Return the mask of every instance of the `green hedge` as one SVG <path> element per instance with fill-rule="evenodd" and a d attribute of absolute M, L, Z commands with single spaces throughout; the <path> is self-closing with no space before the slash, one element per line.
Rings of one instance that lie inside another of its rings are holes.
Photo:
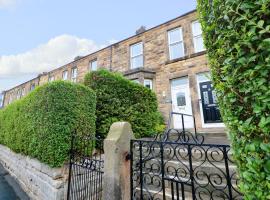
<path fill-rule="evenodd" d="M 112 123 L 119 121 L 127 121 L 131 123 L 134 134 L 137 138 L 146 137 L 150 137 L 163 129 L 164 125 L 162 117 L 158 110 L 157 99 L 155 94 L 149 89 L 137 83 L 135 83 L 125 78 L 121 75 L 116 73 L 112 73 L 105 70 L 101 70 L 93 72 L 86 75 L 85 80 L 85 85 L 90 87 L 96 92 L 97 98 L 97 106 L 96 110 L 97 120 L 96 124 L 97 130 L 97 134 L 103 138 L 105 138 Z"/>
<path fill-rule="evenodd" d="M 14 151 L 37 159 L 42 162 L 47 164 L 52 167 L 61 167 L 68 159 L 70 147 L 71 134 L 76 130 L 79 135 L 95 135 L 95 117 L 96 97 L 93 91 L 84 86 L 61 81 L 57 81 L 37 88 L 26 97 L 11 104 L 4 109 L 0 111 L 0 143 L 10 148 Z"/>
<path fill-rule="evenodd" d="M 246 199 L 258 199 L 263 200 L 270 199 L 270 0 L 215 0 L 211 1 L 207 0 L 198 0 L 198 7 L 199 12 L 204 34 L 205 44 L 208 50 L 208 55 L 211 68 L 213 81 L 216 89 L 223 118 L 230 131 L 230 135 L 234 152 L 234 156 L 237 163 L 242 181 L 240 187 Z"/>

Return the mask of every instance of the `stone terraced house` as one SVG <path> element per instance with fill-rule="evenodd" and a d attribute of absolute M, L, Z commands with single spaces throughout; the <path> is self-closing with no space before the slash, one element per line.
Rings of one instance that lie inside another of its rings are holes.
<path fill-rule="evenodd" d="M 86 73 L 100 68 L 104 68 L 113 71 L 121 72 L 127 78 L 152 89 L 157 95 L 160 109 L 167 121 L 171 111 L 179 112 L 195 116 L 197 130 L 201 132 L 223 134 L 225 130 L 225 126 L 222 122 L 216 100 L 216 96 L 209 78 L 209 69 L 205 49 L 203 43 L 202 32 L 196 10 L 194 10 L 162 24 L 147 30 L 142 29 L 133 36 L 125 39 L 88 55 L 83 57 L 78 57 L 71 62 L 52 71 L 41 74 L 35 78 L 4 92 L 0 105 L 5 106 L 27 94 L 37 86 L 55 80 L 69 80 L 73 82 L 82 82 Z M 194 123 L 193 118 L 186 116 L 184 119 L 186 128 L 194 128 Z M 174 116 L 172 126 L 178 129 L 181 125 L 181 116 Z"/>

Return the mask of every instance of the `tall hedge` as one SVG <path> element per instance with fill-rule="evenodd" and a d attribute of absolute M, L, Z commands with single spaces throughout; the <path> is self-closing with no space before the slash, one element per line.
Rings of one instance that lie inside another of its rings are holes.
<path fill-rule="evenodd" d="M 122 75 L 104 70 L 100 70 L 89 73 L 85 77 L 85 85 L 91 88 L 96 92 L 97 98 L 97 103 L 96 112 L 97 118 L 96 125 L 97 129 L 96 133 L 103 138 L 105 138 L 112 123 L 119 121 L 127 121 L 131 123 L 134 134 L 137 138 L 146 137 L 151 137 L 163 128 L 163 120 L 158 110 L 158 107 L 156 95 L 149 89 L 137 83 L 135 83 L 123 77 Z"/>
<path fill-rule="evenodd" d="M 211 68 L 213 81 L 216 89 L 223 118 L 230 131 L 230 135 L 234 152 L 234 156 L 238 165 L 242 182 L 240 187 L 246 199 L 259 199 L 261 200 L 270 199 L 270 92 L 270 0 L 198 0 L 198 8 L 204 34 L 204 38 L 208 53 L 209 60 Z"/>
<path fill-rule="evenodd" d="M 60 167 L 68 160 L 71 141 L 71 135 L 76 131 L 77 134 L 84 135 L 95 135 L 95 117 L 96 97 L 94 92 L 85 86 L 64 82 L 54 82 L 37 88 L 26 97 L 11 104 L 4 109 L 0 111 L 0 143 L 8 147 L 14 151 L 35 158 L 44 163 L 52 167 Z"/>

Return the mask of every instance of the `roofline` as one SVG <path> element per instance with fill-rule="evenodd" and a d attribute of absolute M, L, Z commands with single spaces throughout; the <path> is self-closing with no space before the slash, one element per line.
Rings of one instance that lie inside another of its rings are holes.
<path fill-rule="evenodd" d="M 57 70 L 65 67 L 74 63 L 78 63 L 77 62 L 86 58 L 89 56 L 93 55 L 102 51 L 108 48 L 112 48 L 114 46 L 130 39 L 134 37 L 140 36 L 141 35 L 145 33 L 155 29 L 161 26 L 165 25 L 174 21 L 180 18 L 182 18 L 188 15 L 197 11 L 197 9 L 194 9 L 181 15 L 172 19 L 155 26 L 141 33 L 137 34 L 135 34 L 131 36 L 119 41 L 105 47 L 99 50 L 86 55 L 78 59 L 56 68 L 50 71 L 46 72 L 48 74 L 53 72 Z M 8 92 L 13 89 L 34 80 L 35 79 L 39 78 L 41 75 L 40 73 L 38 76 L 21 84 L 14 87 L 3 92 Z"/>
<path fill-rule="evenodd" d="M 41 75 L 39 73 L 39 75 L 33 78 L 18 85 L 7 90 L 2 91 L 2 93 L 5 93 L 10 91 L 25 84 L 29 82 L 31 82 L 35 80 L 40 78 Z"/>
<path fill-rule="evenodd" d="M 58 69 L 63 68 L 68 65 L 72 64 L 84 59 L 89 56 L 93 55 L 108 48 L 110 48 L 127 40 L 131 39 L 131 38 L 139 36 L 143 34 L 159 27 L 174 21 L 178 19 L 186 16 L 192 13 L 197 11 L 197 9 L 194 9 L 181 15 L 170 20 L 146 30 L 144 32 L 137 34 L 135 34 L 131 36 L 119 41 L 105 47 L 96 51 L 81 57 L 81 58 L 78 59 L 70 62 L 64 65 L 52 70 L 47 73 L 49 73 L 53 72 Z"/>

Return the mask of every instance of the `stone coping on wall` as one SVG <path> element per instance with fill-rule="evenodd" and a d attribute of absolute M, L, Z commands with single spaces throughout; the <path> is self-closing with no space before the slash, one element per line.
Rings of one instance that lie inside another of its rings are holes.
<path fill-rule="evenodd" d="M 15 153 L 8 148 L 0 144 L 0 161 L 4 168 L 9 172 L 12 177 L 14 177 L 31 199 L 36 200 L 62 200 L 66 199 L 67 188 L 68 172 L 68 167 L 66 166 L 59 168 L 51 168 L 35 159 L 33 159 L 23 155 Z"/>

